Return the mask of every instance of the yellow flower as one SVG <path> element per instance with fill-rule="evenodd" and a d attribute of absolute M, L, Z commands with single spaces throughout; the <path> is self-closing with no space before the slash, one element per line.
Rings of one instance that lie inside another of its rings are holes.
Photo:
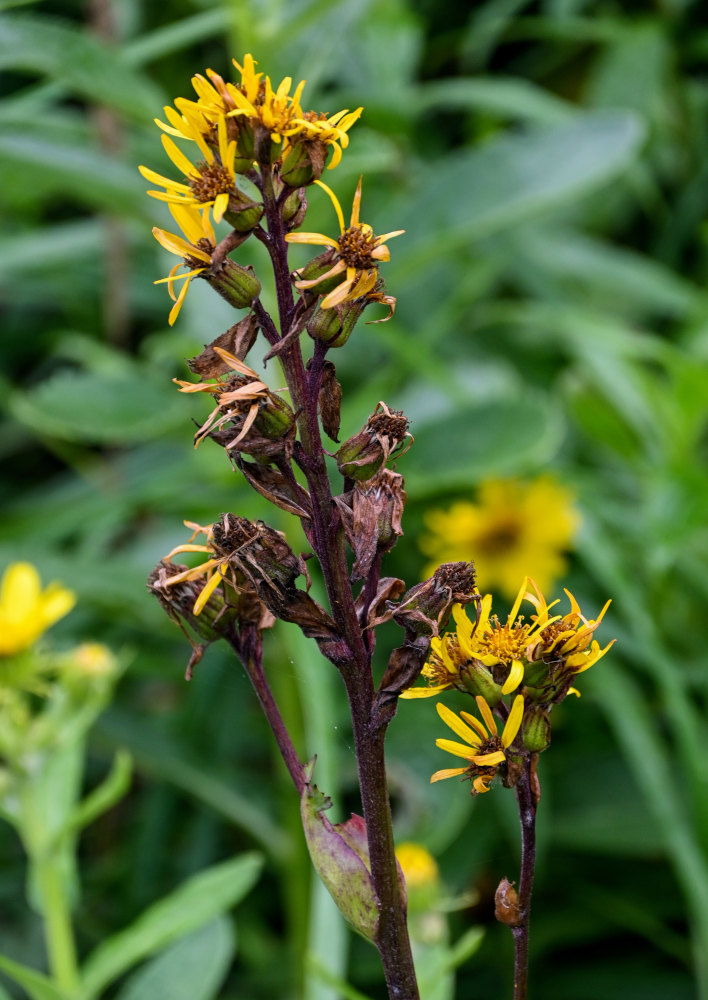
<path fill-rule="evenodd" d="M 295 286 L 301 290 L 312 288 L 324 281 L 346 272 L 346 278 L 322 299 L 321 305 L 322 309 L 330 309 L 346 301 L 354 300 L 363 296 L 392 305 L 396 301 L 373 291 L 378 281 L 378 264 L 390 260 L 390 251 L 385 244 L 387 240 L 402 234 L 403 230 L 390 232 L 381 236 L 374 236 L 372 227 L 359 221 L 362 181 L 360 177 L 355 193 L 349 227 L 345 228 L 342 210 L 338 200 L 330 188 L 319 180 L 315 182 L 329 194 L 337 215 L 341 234 L 337 240 L 325 235 L 316 233 L 289 233 L 285 238 L 287 242 L 324 246 L 329 247 L 332 254 L 332 266 L 323 274 L 313 279 L 296 281 Z"/>
<path fill-rule="evenodd" d="M 493 680 L 501 685 L 501 694 L 505 695 L 517 689 L 524 678 L 524 665 L 527 659 L 527 648 L 558 618 L 550 618 L 546 605 L 537 607 L 537 614 L 530 623 L 525 623 L 523 616 L 517 618 L 522 599 L 530 599 L 526 591 L 528 581 L 525 577 L 506 622 L 502 624 L 496 616 L 491 617 L 492 597 L 489 593 L 481 600 L 479 621 L 472 622 L 461 605 L 453 605 L 453 616 L 457 627 L 455 632 L 431 639 L 431 656 L 422 671 L 422 676 L 432 683 L 429 687 L 411 688 L 401 694 L 403 698 L 428 698 L 450 687 L 466 688 L 460 672 L 476 664 L 492 669 Z"/>
<path fill-rule="evenodd" d="M 182 237 L 154 227 L 153 234 L 159 243 L 170 252 L 182 258 L 180 263 L 174 266 L 167 278 L 159 279 L 155 284 L 167 282 L 169 295 L 175 303 L 169 315 L 169 325 L 173 325 L 181 309 L 191 280 L 211 266 L 211 256 L 216 244 L 216 238 L 207 214 L 198 210 L 192 206 L 170 204 L 169 209 L 183 233 Z M 184 284 L 179 295 L 175 295 L 174 282 L 184 280 Z M 177 270 L 183 266 L 189 268 L 188 273 L 176 276 Z"/>
<path fill-rule="evenodd" d="M 439 871 L 437 863 L 428 850 L 421 845 L 413 842 L 404 842 L 396 847 L 396 856 L 405 877 L 407 888 L 412 889 L 436 884 L 439 879 Z"/>
<path fill-rule="evenodd" d="M 39 573 L 31 563 L 19 562 L 10 565 L 4 572 L 0 586 L 0 655 L 8 656 L 29 648 L 48 628 L 65 615 L 75 606 L 75 593 L 54 582 L 42 591 Z"/>
<path fill-rule="evenodd" d="M 477 695 L 476 702 L 485 724 L 463 710 L 458 716 L 439 702 L 436 707 L 441 718 L 465 744 L 446 739 L 436 739 L 436 746 L 468 762 L 466 767 L 446 769 L 435 772 L 430 779 L 432 783 L 462 774 L 471 778 L 474 792 L 481 793 L 489 791 L 489 787 L 499 768 L 507 759 L 507 752 L 517 736 L 523 716 L 524 698 L 520 695 L 516 695 L 500 738 L 492 710 L 483 698 Z"/>
<path fill-rule="evenodd" d="M 527 651 L 529 662 L 544 661 L 549 665 L 550 680 L 558 689 L 560 679 L 586 671 L 607 653 L 616 640 L 612 639 L 603 649 L 593 637 L 611 602 L 607 601 L 596 619 L 587 619 L 582 613 L 575 597 L 566 588 L 565 593 L 571 605 L 571 611 L 563 617 L 549 618 L 549 611 L 558 601 L 548 605 L 539 588 L 530 580 L 534 593 L 526 593 L 526 599 L 536 606 L 537 614 L 533 619 L 546 620 L 551 624 L 536 633 Z"/>
<path fill-rule="evenodd" d="M 174 101 L 177 111 L 169 107 L 164 108 L 169 125 L 156 119 L 158 126 L 168 133 L 198 142 L 203 151 L 204 141 L 209 141 L 220 119 L 224 117 L 235 124 L 257 122 L 269 131 L 272 139 L 277 143 L 282 143 L 284 155 L 294 136 L 300 135 L 311 140 L 317 140 L 333 148 L 333 157 L 327 169 L 333 169 L 341 161 L 342 149 L 348 145 L 348 131 L 361 115 L 361 107 L 352 112 L 345 109 L 330 116 L 313 111 L 303 112 L 300 101 L 305 84 L 304 80 L 299 83 L 294 93 L 290 94 L 292 79 L 286 76 L 275 89 L 269 77 L 255 71 L 256 63 L 250 53 L 244 57 L 243 65 L 233 61 L 241 76 L 240 84 L 229 83 L 211 69 L 206 69 L 206 77 L 197 73 L 191 80 L 198 98 L 196 102 L 180 98 Z"/>
<path fill-rule="evenodd" d="M 579 520 L 571 493 L 547 475 L 528 482 L 513 480 L 489 480 L 481 484 L 476 503 L 459 501 L 446 510 L 429 511 L 425 519 L 429 533 L 420 540 L 421 550 L 433 560 L 423 571 L 427 577 L 440 562 L 474 559 L 481 588 L 496 590 L 509 598 L 515 593 L 518 581 L 525 573 L 534 578 L 542 590 L 549 590 L 566 570 L 564 551 L 571 545 Z"/>
<path fill-rule="evenodd" d="M 236 141 L 228 141 L 226 119 L 222 117 L 217 122 L 218 148 L 218 157 L 196 131 L 195 137 L 205 158 L 204 162 L 194 165 L 167 135 L 162 136 L 163 145 L 171 161 L 187 177 L 187 183 L 174 181 L 144 166 L 138 167 L 145 180 L 164 186 L 166 191 L 147 191 L 149 195 L 163 201 L 180 205 L 212 207 L 215 221 L 221 221 L 236 187 L 234 164 L 236 153 Z"/>

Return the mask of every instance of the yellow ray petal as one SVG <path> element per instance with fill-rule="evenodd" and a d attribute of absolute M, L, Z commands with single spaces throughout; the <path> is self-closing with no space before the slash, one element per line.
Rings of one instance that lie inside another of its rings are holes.
<path fill-rule="evenodd" d="M 193 607 L 193 614 L 198 615 L 203 609 L 212 594 L 221 582 L 223 578 L 219 570 L 216 570 L 210 579 L 203 588 Z"/>
<path fill-rule="evenodd" d="M 436 708 L 439 716 L 453 732 L 467 742 L 472 747 L 479 747 L 481 743 L 480 735 L 467 725 L 453 712 L 442 703 L 437 703 Z"/>
<path fill-rule="evenodd" d="M 489 753 L 473 756 L 473 762 L 479 766 L 494 766 L 505 761 L 506 757 L 504 752 L 500 750 Z"/>
<path fill-rule="evenodd" d="M 502 687 L 502 694 L 505 695 L 510 693 L 517 689 L 523 680 L 524 674 L 524 667 L 522 661 L 514 659 L 509 673 Z"/>
<path fill-rule="evenodd" d="M 467 771 L 467 768 L 453 768 L 449 769 L 443 769 L 436 772 L 430 777 L 430 783 L 434 783 L 438 781 L 447 779 L 458 775 L 463 774 Z"/>
<path fill-rule="evenodd" d="M 475 699 L 486 726 L 491 735 L 497 735 L 498 731 L 496 721 L 488 704 L 482 696 L 476 696 Z"/>
<path fill-rule="evenodd" d="M 501 737 L 503 746 L 507 747 L 511 745 L 516 737 L 522 721 L 524 709 L 524 697 L 518 694 L 515 699 L 508 717 Z"/>
<path fill-rule="evenodd" d="M 469 725 L 473 727 L 483 740 L 487 739 L 489 734 L 481 722 L 468 712 L 464 711 L 460 711 L 461 716 Z"/>
<path fill-rule="evenodd" d="M 436 746 L 456 756 L 469 760 L 473 759 L 476 750 L 472 747 L 463 745 L 453 741 L 445 739 L 436 739 Z"/>

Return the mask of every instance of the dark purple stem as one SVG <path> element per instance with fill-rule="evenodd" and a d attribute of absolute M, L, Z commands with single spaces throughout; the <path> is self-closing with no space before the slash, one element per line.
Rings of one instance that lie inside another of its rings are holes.
<path fill-rule="evenodd" d="M 380 953 L 390 1000 L 420 1000 L 407 929 L 405 909 L 399 887 L 384 757 L 385 729 L 375 727 L 372 717 L 374 690 L 369 651 L 358 620 L 347 564 L 343 526 L 332 495 L 318 421 L 318 395 L 325 350 L 316 346 L 309 373 L 305 371 L 299 338 L 282 350 L 280 355 L 297 418 L 300 443 L 296 458 L 306 477 L 312 503 L 312 524 L 308 527 L 311 543 L 321 565 L 332 616 L 350 651 L 350 659 L 340 665 L 350 704 L 362 802 L 367 831 L 371 870 L 380 916 L 376 943 Z M 262 164 L 262 187 L 268 238 L 259 237 L 270 253 L 275 276 L 281 331 L 290 331 L 295 312 L 283 223 L 274 189 L 270 166 Z"/>
<path fill-rule="evenodd" d="M 534 789 L 534 755 L 524 761 L 523 774 L 516 786 L 516 791 L 521 829 L 521 862 L 518 894 L 519 898 L 519 909 L 522 920 L 520 925 L 512 928 L 515 950 L 514 973 L 514 1000 L 526 1000 L 528 975 L 528 948 L 530 913 L 535 867 L 535 826 L 537 805 Z"/>
<path fill-rule="evenodd" d="M 292 779 L 298 794 L 302 795 L 306 783 L 303 768 L 274 698 L 263 669 L 262 660 L 262 636 L 257 632 L 252 641 L 246 644 L 232 641 L 231 645 L 239 657 L 248 675 L 267 720 L 273 732 L 284 762 Z"/>

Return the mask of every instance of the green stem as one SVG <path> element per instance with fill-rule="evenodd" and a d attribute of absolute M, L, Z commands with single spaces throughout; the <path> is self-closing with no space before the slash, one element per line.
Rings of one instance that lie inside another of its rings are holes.
<path fill-rule="evenodd" d="M 64 880 L 58 866 L 56 857 L 52 852 L 33 859 L 34 875 L 39 894 L 50 972 L 58 987 L 68 994 L 76 994 L 80 983 L 77 961 L 75 941 L 68 900 L 64 890 Z"/>

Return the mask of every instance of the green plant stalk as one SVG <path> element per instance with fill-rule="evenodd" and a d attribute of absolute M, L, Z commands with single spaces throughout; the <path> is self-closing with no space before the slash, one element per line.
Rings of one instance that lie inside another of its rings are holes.
<path fill-rule="evenodd" d="M 41 912 L 50 971 L 58 987 L 69 994 L 76 994 L 80 983 L 74 934 L 69 904 L 65 891 L 65 884 L 56 854 L 50 851 L 30 859 L 35 883 L 39 891 Z"/>

